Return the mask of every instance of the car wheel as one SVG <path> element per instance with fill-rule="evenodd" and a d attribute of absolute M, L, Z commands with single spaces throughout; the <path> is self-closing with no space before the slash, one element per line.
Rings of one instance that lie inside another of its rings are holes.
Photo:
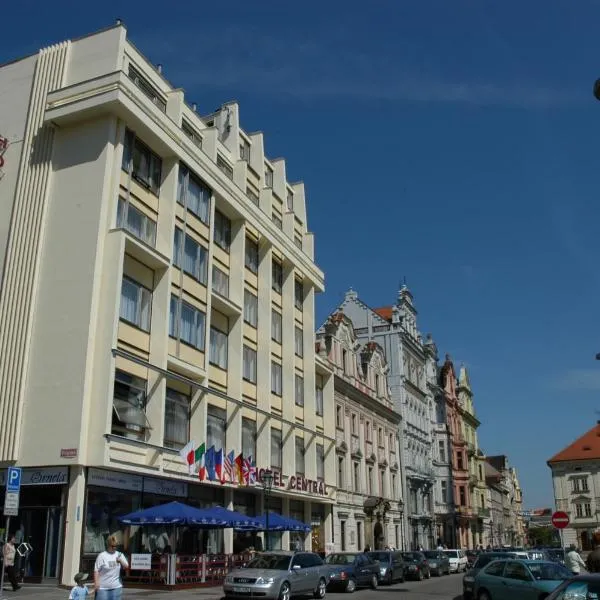
<path fill-rule="evenodd" d="M 281 586 L 279 594 L 279 600 L 290 600 L 291 596 L 291 592 L 289 583 L 288 582 L 284 582 Z"/>
<path fill-rule="evenodd" d="M 478 595 L 478 600 L 491 600 L 491 597 L 488 591 L 486 590 L 481 590 Z"/>
<path fill-rule="evenodd" d="M 370 586 L 373 590 L 377 589 L 378 585 L 378 578 L 376 574 L 373 574 L 370 581 Z"/>
<path fill-rule="evenodd" d="M 345 591 L 348 593 L 353 593 L 356 589 L 356 580 L 352 578 L 350 578 L 347 583 L 346 586 Z"/>
<path fill-rule="evenodd" d="M 313 597 L 317 600 L 321 600 L 325 597 L 326 593 L 326 583 L 325 581 L 322 577 L 319 581 L 317 586 L 313 594 Z"/>

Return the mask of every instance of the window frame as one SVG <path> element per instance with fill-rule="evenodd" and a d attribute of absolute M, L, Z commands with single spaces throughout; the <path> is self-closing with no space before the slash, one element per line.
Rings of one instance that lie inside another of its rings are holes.
<path fill-rule="evenodd" d="M 206 287 L 208 283 L 208 268 L 209 256 L 208 249 L 202 244 L 186 233 L 178 227 L 175 227 L 173 242 L 173 265 L 199 283 Z M 194 272 L 187 269 L 186 258 L 188 257 L 186 245 L 189 241 L 190 245 L 195 245 L 195 250 L 196 256 L 193 260 L 194 264 Z"/>
<path fill-rule="evenodd" d="M 230 278 L 229 274 L 224 271 L 215 264 L 213 262 L 212 269 L 212 275 L 211 288 L 213 292 L 224 298 L 229 298 L 230 286 Z"/>
<path fill-rule="evenodd" d="M 294 379 L 294 400 L 296 406 L 304 407 L 305 398 L 304 391 L 304 377 L 296 372 Z"/>
<path fill-rule="evenodd" d="M 283 264 L 278 260 L 272 257 L 272 267 L 271 272 L 272 277 L 271 286 L 272 290 L 280 295 L 282 294 L 283 288 Z"/>
<path fill-rule="evenodd" d="M 232 236 L 232 228 L 231 219 L 216 208 L 214 212 L 213 236 L 213 240 L 217 246 L 227 253 L 230 252 Z"/>
<path fill-rule="evenodd" d="M 302 358 L 304 357 L 304 350 L 303 329 L 295 324 L 294 337 L 294 346 L 295 356 Z"/>
<path fill-rule="evenodd" d="M 116 224 L 117 228 L 122 229 L 128 232 L 136 238 L 149 246 L 154 248 L 156 246 L 157 222 L 151 218 L 126 198 L 119 196 L 118 200 Z M 136 213 L 140 220 L 141 226 L 140 236 L 129 221 L 129 211 Z"/>
<path fill-rule="evenodd" d="M 223 370 L 227 370 L 228 366 L 228 333 L 221 330 L 213 325 L 211 325 L 210 328 L 209 355 L 209 364 Z M 224 341 L 224 357 L 217 357 L 221 359 L 219 362 L 215 361 L 213 354 L 213 339 Z M 214 339 L 212 335 L 216 336 Z"/>
<path fill-rule="evenodd" d="M 282 430 L 272 427 L 270 429 L 270 456 L 271 468 L 281 470 L 283 467 L 283 434 Z M 273 459 L 274 442 L 278 443 L 277 444 L 276 451 L 277 461 L 278 465 Z M 278 432 L 278 439 L 277 441 L 277 435 L 273 435 L 274 432 Z"/>
<path fill-rule="evenodd" d="M 271 340 L 281 345 L 283 337 L 282 318 L 282 313 L 272 308 L 271 313 Z M 274 333 L 277 333 L 277 329 L 276 324 L 278 325 L 279 337 L 277 338 Z"/>
<path fill-rule="evenodd" d="M 174 294 L 170 294 L 169 317 L 175 316 L 175 321 L 169 324 L 169 337 L 175 339 L 184 344 L 205 353 L 206 339 L 206 313 Z M 194 311 L 194 319 L 197 321 L 200 315 L 202 323 L 202 327 L 196 322 L 194 325 L 195 331 L 200 331 L 201 335 L 201 342 L 199 346 L 192 342 L 181 337 L 181 321 L 182 309 L 184 305 L 187 310 Z M 174 314 L 171 310 L 174 301 L 177 306 Z M 173 331 L 171 327 L 173 325 Z"/>
<path fill-rule="evenodd" d="M 179 449 L 183 448 L 190 441 L 191 405 L 191 396 L 173 388 L 171 388 L 167 383 L 165 397 L 163 445 L 168 448 Z M 167 406 L 169 403 L 173 403 L 181 407 L 186 409 L 187 415 L 187 431 L 185 440 L 181 440 L 169 439 L 167 436 L 167 429 L 168 411 Z M 174 396 L 170 396 L 171 392 Z"/>
<path fill-rule="evenodd" d="M 257 351 L 253 348 L 243 343 L 243 350 L 242 354 L 243 360 L 243 380 L 256 385 L 257 381 Z M 253 357 L 253 369 L 252 366 L 252 360 L 249 364 L 247 359 L 250 357 Z"/>
<path fill-rule="evenodd" d="M 258 296 L 245 287 L 244 292 L 243 319 L 244 323 L 256 329 L 258 326 Z"/>
<path fill-rule="evenodd" d="M 122 168 L 130 177 L 154 195 L 158 197 L 160 194 L 160 189 L 162 182 L 162 158 L 137 136 L 133 130 L 126 128 L 123 145 Z M 135 167 L 135 153 L 141 154 L 147 154 L 148 177 L 141 175 L 139 165 L 137 169 Z M 158 178 L 158 184 L 154 180 Z"/>
<path fill-rule="evenodd" d="M 304 438 L 296 435 L 295 438 L 295 471 L 297 475 L 304 475 L 306 472 L 306 468 L 305 459 L 306 451 L 305 442 Z M 299 463 L 302 465 L 302 469 L 299 468 Z"/>
<path fill-rule="evenodd" d="M 177 202 L 196 217 L 203 223 L 208 226 L 210 222 L 210 206 L 213 193 L 211 188 L 188 167 L 180 161 L 179 166 L 177 186 Z M 208 193 L 200 195 L 201 201 L 201 205 L 204 209 L 204 215 L 200 214 L 200 211 L 191 206 L 189 199 L 190 180 L 200 189 Z M 184 198 L 181 197 L 182 187 Z"/>
<path fill-rule="evenodd" d="M 151 329 L 152 313 L 153 291 L 127 275 L 122 275 L 121 293 L 119 315 L 119 319 L 128 324 L 142 331 L 149 333 Z M 129 284 L 135 287 L 137 292 L 136 305 L 136 321 L 132 321 L 126 318 L 123 314 L 123 287 L 125 283 Z M 148 310 L 146 319 L 147 323 L 143 324 L 143 314 L 144 296 L 146 296 L 146 301 L 148 304 Z"/>
<path fill-rule="evenodd" d="M 304 304 L 305 297 L 304 292 L 304 282 L 295 276 L 294 281 L 294 305 L 296 309 L 302 311 Z"/>
<path fill-rule="evenodd" d="M 247 235 L 245 238 L 245 268 L 254 274 L 258 274 L 259 264 L 259 244 L 254 240 Z"/>
<path fill-rule="evenodd" d="M 282 365 L 279 363 L 271 360 L 271 393 L 277 396 L 282 397 L 283 388 L 282 371 Z M 278 372 L 278 378 L 276 375 Z"/>

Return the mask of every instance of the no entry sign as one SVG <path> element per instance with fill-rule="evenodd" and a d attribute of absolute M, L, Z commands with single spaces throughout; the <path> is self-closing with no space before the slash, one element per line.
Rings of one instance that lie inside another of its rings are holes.
<path fill-rule="evenodd" d="M 555 511 L 552 516 L 552 522 L 553 526 L 557 529 L 563 529 L 568 526 L 570 521 L 569 517 L 567 513 L 563 511 Z"/>

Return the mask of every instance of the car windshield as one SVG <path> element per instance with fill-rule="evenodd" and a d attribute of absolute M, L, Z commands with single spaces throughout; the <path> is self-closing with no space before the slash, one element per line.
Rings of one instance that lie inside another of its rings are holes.
<path fill-rule="evenodd" d="M 255 569 L 278 570 L 289 570 L 290 556 L 288 555 L 268 554 L 259 556 L 253 559 L 247 564 L 247 568 Z"/>
<path fill-rule="evenodd" d="M 406 552 L 402 554 L 404 560 L 408 561 L 417 562 L 422 558 L 416 553 L 410 552 Z"/>
<path fill-rule="evenodd" d="M 380 562 L 389 562 L 390 560 L 390 554 L 387 552 L 368 552 L 367 554 L 371 559 L 376 560 Z"/>
<path fill-rule="evenodd" d="M 528 566 L 532 574 L 536 580 L 561 580 L 571 578 L 571 572 L 560 564 L 536 562 L 537 563 L 528 563 Z"/>
<path fill-rule="evenodd" d="M 444 550 L 444 554 L 450 558 L 458 558 L 458 551 L 454 550 L 446 550 L 445 552 Z"/>
<path fill-rule="evenodd" d="M 431 551 L 425 551 L 424 553 L 425 557 L 430 558 L 439 558 L 439 552 Z"/>
<path fill-rule="evenodd" d="M 331 554 L 326 557 L 325 561 L 327 564 L 338 565 L 346 565 L 353 564 L 356 558 L 356 554 Z"/>

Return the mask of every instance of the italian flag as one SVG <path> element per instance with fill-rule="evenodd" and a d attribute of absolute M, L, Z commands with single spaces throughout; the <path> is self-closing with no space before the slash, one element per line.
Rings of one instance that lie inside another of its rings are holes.
<path fill-rule="evenodd" d="M 206 471 L 205 460 L 206 448 L 205 443 L 203 443 L 195 450 L 194 455 L 195 462 L 198 466 L 198 476 L 201 482 L 206 478 Z"/>

